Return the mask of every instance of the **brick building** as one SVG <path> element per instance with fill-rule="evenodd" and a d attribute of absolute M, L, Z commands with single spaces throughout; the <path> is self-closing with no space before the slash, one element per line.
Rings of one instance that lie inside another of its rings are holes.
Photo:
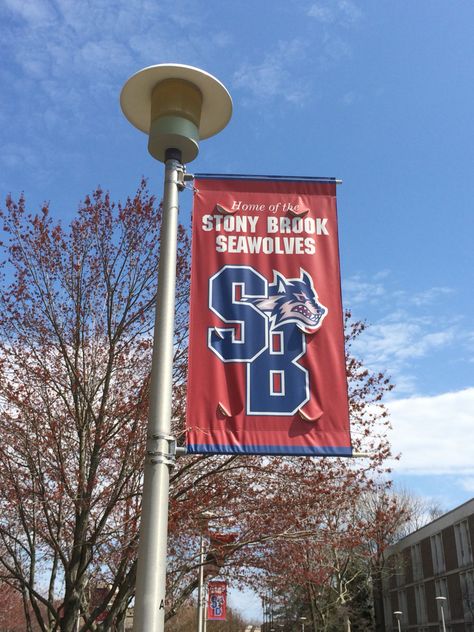
<path fill-rule="evenodd" d="M 383 579 L 383 596 L 384 624 L 386 632 L 398 632 L 397 618 L 393 613 L 399 610 L 400 625 L 402 632 L 437 632 L 442 629 L 442 606 L 447 632 L 474 632 L 474 569 L 473 558 L 474 536 L 474 498 L 440 517 L 404 538 L 387 550 L 387 570 Z M 445 597 L 445 600 L 436 600 L 436 597 Z"/>

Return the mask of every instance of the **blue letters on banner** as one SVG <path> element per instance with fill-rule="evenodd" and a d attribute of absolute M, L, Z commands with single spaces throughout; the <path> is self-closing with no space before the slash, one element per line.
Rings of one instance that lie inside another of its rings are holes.
<path fill-rule="evenodd" d="M 292 415 L 310 399 L 308 371 L 297 362 L 306 352 L 306 334 L 318 329 L 328 310 L 318 301 L 311 277 L 302 269 L 300 278 L 288 279 L 274 271 L 274 281 L 269 285 L 264 277 L 250 266 L 228 266 L 220 269 L 209 281 L 209 307 L 225 325 L 208 329 L 208 347 L 224 362 L 243 362 L 247 364 L 246 383 L 246 414 L 251 415 Z"/>

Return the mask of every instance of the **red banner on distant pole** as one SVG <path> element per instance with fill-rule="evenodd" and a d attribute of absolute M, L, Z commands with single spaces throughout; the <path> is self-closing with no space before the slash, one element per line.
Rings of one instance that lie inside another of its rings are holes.
<path fill-rule="evenodd" d="M 208 583 L 208 596 L 207 619 L 210 621 L 225 621 L 227 612 L 227 587 L 226 582 L 220 581 L 212 581 Z"/>
<path fill-rule="evenodd" d="M 193 218 L 189 371 L 187 409 L 188 453 L 226 453 L 351 456 L 352 451 L 350 439 L 339 262 L 336 205 L 336 185 L 334 181 L 263 179 L 196 178 Z"/>

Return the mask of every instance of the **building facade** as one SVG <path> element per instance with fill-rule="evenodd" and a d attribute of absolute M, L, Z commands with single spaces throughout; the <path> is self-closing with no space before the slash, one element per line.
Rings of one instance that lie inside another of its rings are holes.
<path fill-rule="evenodd" d="M 443 631 L 443 617 L 446 632 L 474 632 L 474 569 L 473 556 L 474 534 L 474 498 L 440 517 L 404 538 L 387 550 L 387 570 L 383 578 L 384 625 L 386 632 L 433 632 Z"/>

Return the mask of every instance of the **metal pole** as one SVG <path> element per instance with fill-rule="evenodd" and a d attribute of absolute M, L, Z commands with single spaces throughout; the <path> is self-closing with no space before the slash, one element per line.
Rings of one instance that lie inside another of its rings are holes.
<path fill-rule="evenodd" d="M 395 616 L 397 620 L 398 632 L 401 632 L 401 615 L 403 614 L 402 611 L 394 611 L 393 613 Z"/>
<path fill-rule="evenodd" d="M 441 606 L 441 616 L 442 620 L 443 632 L 446 632 L 446 627 L 444 613 L 444 609 L 442 605 Z"/>
<path fill-rule="evenodd" d="M 169 471 L 174 461 L 171 452 L 171 436 L 172 377 L 177 245 L 178 211 L 178 172 L 182 170 L 179 151 L 167 152 L 165 165 L 163 205 L 158 280 L 150 393 L 150 403 L 147 436 L 147 451 L 145 464 L 134 616 L 134 632 L 160 632 L 164 631 L 168 513 Z"/>
<path fill-rule="evenodd" d="M 208 582 L 205 582 L 204 587 L 203 606 L 204 604 L 203 611 L 203 632 L 207 632 L 207 614 L 208 592 Z"/>
<path fill-rule="evenodd" d="M 443 596 L 439 596 L 435 597 L 435 599 L 439 604 L 441 611 L 441 615 L 443 632 L 446 632 L 446 628 L 444 612 L 443 603 L 447 602 L 447 598 Z"/>
<path fill-rule="evenodd" d="M 205 560 L 204 549 L 204 538 L 201 533 L 200 540 L 199 570 L 198 593 L 198 624 L 197 628 L 198 632 L 203 632 L 203 615 L 204 611 L 203 604 L 203 599 L 204 591 L 203 593 L 204 579 L 204 564 Z"/>

